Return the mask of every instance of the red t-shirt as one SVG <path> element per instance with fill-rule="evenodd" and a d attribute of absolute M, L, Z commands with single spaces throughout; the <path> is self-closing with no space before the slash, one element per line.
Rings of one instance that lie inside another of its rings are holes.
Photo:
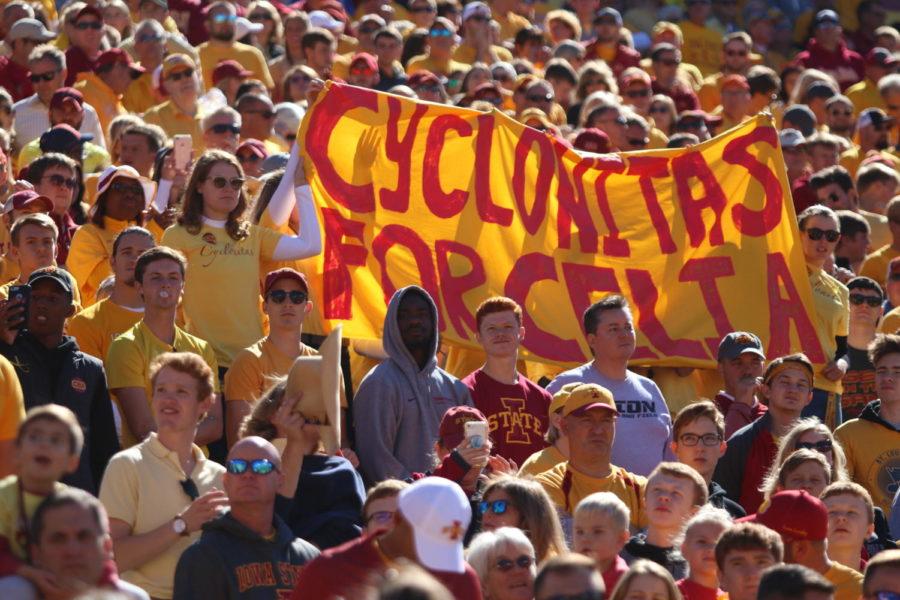
<path fill-rule="evenodd" d="M 682 596 L 683 600 L 719 600 L 728 597 L 722 590 L 708 588 L 688 579 L 680 579 L 676 584 Z"/>
<path fill-rule="evenodd" d="M 17 102 L 34 94 L 33 87 L 29 77 L 30 71 L 28 67 L 19 65 L 7 57 L 0 58 L 0 80 L 12 97 L 13 102 Z"/>
<path fill-rule="evenodd" d="M 617 555 L 611 566 L 601 574 L 604 581 L 607 597 L 611 596 L 614 589 L 619 580 L 628 570 L 629 566 L 623 558 Z"/>
<path fill-rule="evenodd" d="M 531 455 L 544 449 L 547 445 L 543 438 L 548 425 L 548 411 L 552 396 L 545 390 L 519 373 L 517 384 L 513 385 L 500 382 L 478 369 L 462 380 L 470 391 L 474 404 L 488 419 L 491 438 L 494 444 L 493 452 L 502 457 L 513 460 L 520 466 Z"/>
<path fill-rule="evenodd" d="M 377 575 L 384 573 L 388 567 L 374 543 L 375 533 L 351 541 L 341 546 L 327 550 L 307 565 L 301 571 L 291 598 L 295 600 L 328 600 L 340 597 L 351 598 L 360 598 L 365 596 L 369 585 L 374 581 L 377 586 Z M 479 577 L 467 563 L 463 574 L 429 570 L 429 573 L 442 583 L 457 600 L 482 600 Z"/>

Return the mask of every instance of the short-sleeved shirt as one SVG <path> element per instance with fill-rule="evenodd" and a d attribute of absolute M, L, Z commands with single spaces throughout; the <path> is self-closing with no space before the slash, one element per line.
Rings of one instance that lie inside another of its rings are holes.
<path fill-rule="evenodd" d="M 125 522 L 130 526 L 132 535 L 141 535 L 162 526 L 184 511 L 191 503 L 191 499 L 184 491 L 180 482 L 188 478 L 181 467 L 178 454 L 162 444 L 154 432 L 148 438 L 139 444 L 116 454 L 110 461 L 103 479 L 99 496 L 110 518 Z M 170 599 L 173 595 L 175 569 L 182 552 L 201 535 L 199 531 L 179 539 L 160 555 L 133 569 L 120 574 L 123 579 L 144 589 L 154 598 Z M 223 489 L 224 467 L 205 458 L 199 446 L 192 449 L 196 464 L 190 476 L 201 496 L 214 488 Z"/>
<path fill-rule="evenodd" d="M 527 475 L 536 476 L 551 469 L 557 465 L 567 460 L 567 457 L 560 452 L 555 446 L 551 445 L 544 449 L 531 455 L 520 467 L 519 476 Z"/>
<path fill-rule="evenodd" d="M 849 567 L 832 560 L 832 567 L 822 575 L 835 586 L 834 600 L 857 600 L 862 595 L 862 589 L 863 575 Z"/>
<path fill-rule="evenodd" d="M 809 279 L 812 289 L 816 320 L 816 328 L 822 348 L 828 361 L 836 359 L 835 355 L 837 350 L 836 337 L 847 337 L 849 329 L 849 290 L 841 283 L 820 269 L 810 270 Z M 819 373 L 816 373 L 814 384 L 816 388 L 835 393 L 842 393 L 841 381 L 830 381 Z"/>
<path fill-rule="evenodd" d="M 230 366 L 237 353 L 260 340 L 264 335 L 259 286 L 261 262 L 272 259 L 275 248 L 282 236 L 277 232 L 251 224 L 248 236 L 238 241 L 231 238 L 223 228 L 204 224 L 198 234 L 190 234 L 181 224 L 166 229 L 160 244 L 182 251 L 186 256 L 188 263 L 183 300 L 187 331 L 207 341 L 214 349 L 219 365 Z"/>
<path fill-rule="evenodd" d="M 13 555 L 21 561 L 25 561 L 27 557 L 25 544 L 25 531 L 21 526 L 18 478 L 14 474 L 0 480 L 0 539 L 5 538 Z M 25 518 L 30 522 L 39 504 L 46 498 L 45 497 L 22 490 L 22 499 L 24 506 Z M 58 492 L 67 488 L 64 484 L 57 482 L 54 486 L 54 492 Z"/>
<path fill-rule="evenodd" d="M 109 389 L 115 394 L 117 389 L 134 387 L 145 389 L 149 404 L 152 394 L 149 372 L 150 363 L 161 354 L 174 351 L 191 352 L 202 357 L 215 375 L 218 371 L 218 365 L 214 352 L 207 342 L 185 332 L 176 326 L 174 343 L 169 345 L 155 335 L 142 319 L 131 328 L 115 339 L 109 347 L 105 362 Z M 127 420 L 122 421 L 122 447 L 129 447 L 138 442 L 128 427 Z M 215 391 L 218 392 L 218 377 L 214 377 Z"/>
<path fill-rule="evenodd" d="M 226 374 L 224 395 L 227 400 L 241 400 L 253 402 L 259 399 L 265 390 L 272 386 L 279 378 L 287 375 L 295 360 L 283 353 L 266 337 L 255 344 L 243 350 L 237 354 L 229 370 Z M 299 356 L 311 356 L 317 354 L 314 349 L 304 344 L 301 348 Z"/>
<path fill-rule="evenodd" d="M 137 309 L 131 309 L 118 305 L 109 298 L 105 298 L 75 315 L 67 324 L 67 333 L 75 338 L 81 351 L 105 361 L 109 347 L 114 339 L 132 327 L 140 321 L 144 313 L 143 308 Z"/>
<path fill-rule="evenodd" d="M 895 250 L 892 245 L 886 245 L 873 252 L 866 257 L 861 267 L 859 275 L 871 278 L 877 282 L 883 287 L 885 286 L 888 266 L 892 259 L 900 255 L 900 251 Z"/>
<path fill-rule="evenodd" d="M 647 525 L 643 499 L 646 478 L 632 474 L 617 466 L 611 464 L 611 472 L 607 477 L 597 478 L 586 475 L 570 467 L 569 462 L 564 462 L 537 476 L 536 481 L 542 485 L 556 506 L 569 515 L 574 513 L 575 508 L 582 499 L 595 492 L 611 492 L 621 499 L 630 510 L 632 527 L 639 528 Z"/>
<path fill-rule="evenodd" d="M 13 365 L 5 356 L 0 356 L 0 398 L 3 398 L 0 402 L 0 441 L 15 440 L 19 426 L 25 417 L 24 398 L 21 386 Z"/>
<path fill-rule="evenodd" d="M 146 123 L 156 125 L 162 128 L 169 137 L 182 134 L 191 136 L 194 149 L 198 151 L 205 146 L 199 118 L 182 112 L 170 99 L 149 109 L 142 115 Z"/>

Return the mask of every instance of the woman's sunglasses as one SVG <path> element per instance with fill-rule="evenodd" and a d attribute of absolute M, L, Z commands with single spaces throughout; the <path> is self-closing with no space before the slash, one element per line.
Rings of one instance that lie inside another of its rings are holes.
<path fill-rule="evenodd" d="M 810 228 L 805 231 L 810 240 L 819 242 L 823 237 L 830 243 L 836 243 L 840 237 L 840 232 L 837 230 L 824 230 L 817 228 Z"/>
<path fill-rule="evenodd" d="M 222 177 L 215 177 L 211 179 L 215 188 L 222 189 L 230 185 L 231 188 L 236 191 L 241 189 L 244 183 L 244 178 L 236 177 L 229 179 Z"/>
<path fill-rule="evenodd" d="M 507 511 L 508 503 L 506 500 L 496 500 L 491 502 L 483 501 L 479 503 L 479 509 L 481 514 L 486 514 L 488 511 L 492 512 L 496 515 L 502 515 Z"/>
<path fill-rule="evenodd" d="M 496 568 L 502 572 L 510 572 L 515 566 L 523 569 L 528 569 L 533 565 L 535 561 L 534 557 L 526 555 L 521 555 L 514 560 L 503 558 L 496 561 Z"/>

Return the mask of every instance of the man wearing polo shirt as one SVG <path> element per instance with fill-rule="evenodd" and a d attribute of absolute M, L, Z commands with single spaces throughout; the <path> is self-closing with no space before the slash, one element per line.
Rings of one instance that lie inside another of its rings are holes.
<path fill-rule="evenodd" d="M 215 402 L 214 371 L 194 353 L 164 353 L 154 361 L 150 371 L 153 418 L 159 428 L 141 443 L 115 455 L 110 461 L 101 486 L 99 497 L 108 512 L 115 559 L 122 578 L 146 590 L 153 598 L 172 599 L 176 565 L 183 551 L 199 537 L 202 525 L 217 517 L 221 508 L 228 504 L 223 488 L 224 467 L 206 459 L 194 441 L 197 436 L 199 423 Z"/>
<path fill-rule="evenodd" d="M 244 68 L 250 71 L 270 90 L 275 87 L 262 52 L 255 47 L 234 41 L 235 31 L 236 9 L 230 2 L 218 1 L 208 7 L 205 25 L 209 34 L 209 40 L 197 47 L 203 74 L 205 87 L 209 89 L 213 87 L 212 74 L 217 64 L 226 59 L 235 60 Z"/>
<path fill-rule="evenodd" d="M 185 54 L 172 54 L 163 59 L 160 81 L 169 99 L 145 112 L 143 116 L 146 123 L 160 126 L 170 138 L 180 134 L 192 135 L 193 148 L 199 149 L 203 147 L 203 136 L 197 116 L 200 80 L 193 60 Z"/>
<path fill-rule="evenodd" d="M 718 392 L 714 400 L 716 407 L 725 418 L 725 439 L 729 438 L 733 433 L 756 420 L 767 411 L 767 407 L 759 401 L 758 397 L 764 369 L 765 356 L 760 339 L 752 333 L 742 332 L 733 332 L 724 337 L 719 346 L 717 358 L 718 362 L 718 371 L 723 380 L 724 389 Z"/>
<path fill-rule="evenodd" d="M 6 41 L 12 51 L 10 56 L 0 58 L 0 80 L 9 92 L 14 102 L 21 100 L 33 94 L 34 90 L 29 79 L 29 56 L 35 46 L 49 41 L 57 37 L 54 33 L 46 29 L 41 22 L 34 19 L 27 18 L 20 20 L 13 24 L 6 37 Z"/>
<path fill-rule="evenodd" d="M 561 430 L 567 434 L 569 442 L 569 459 L 536 477 L 556 506 L 565 529 L 570 530 L 573 511 L 583 498 L 595 492 L 607 491 L 615 494 L 629 507 L 632 527 L 640 527 L 646 525 L 642 496 L 646 482 L 645 478 L 631 473 L 611 463 L 613 443 L 616 437 L 616 426 L 619 413 L 610 391 L 594 383 L 586 383 L 572 389 L 562 410 Z"/>
<path fill-rule="evenodd" d="M 402 560 L 414 563 L 429 571 L 457 600 L 480 600 L 482 596 L 479 578 L 463 558 L 463 537 L 471 519 L 471 509 L 469 501 L 458 485 L 441 477 L 428 477 L 419 480 L 399 493 L 397 510 L 394 514 L 392 528 L 386 532 L 376 532 L 325 552 L 306 566 L 301 572 L 291 600 L 335 600 L 339 598 L 360 598 L 366 593 L 373 579 L 384 575 Z"/>
<path fill-rule="evenodd" d="M 840 563 L 830 560 L 826 552 L 829 515 L 824 503 L 804 490 L 787 490 L 773 495 L 769 503 L 756 514 L 740 521 L 758 523 L 771 529 L 780 535 L 784 544 L 784 563 L 802 565 L 820 574 L 835 586 L 834 600 L 856 600 L 861 597 L 863 577 L 860 573 Z"/>
<path fill-rule="evenodd" d="M 70 44 L 65 54 L 68 67 L 65 85 L 72 86 L 76 81 L 80 73 L 93 73 L 97 67 L 99 58 L 102 52 L 103 24 L 103 15 L 99 8 L 90 4 L 86 4 L 76 13 L 67 15 L 66 30 L 70 33 L 69 38 Z"/>
<path fill-rule="evenodd" d="M 122 428 L 122 446 L 127 448 L 142 440 L 157 429 L 158 424 L 150 408 L 152 393 L 149 374 L 151 362 L 159 355 L 171 351 L 192 352 L 200 356 L 215 373 L 218 369 L 215 355 L 208 343 L 185 332 L 175 325 L 176 312 L 183 289 L 186 262 L 180 252 L 161 246 L 146 250 L 136 261 L 134 274 L 135 286 L 144 303 L 145 312 L 142 320 L 113 341 L 109 348 L 105 361 L 110 389 L 117 401 L 123 417 Z M 222 433 L 220 399 L 215 398 L 206 418 L 198 427 L 196 442 L 201 445 L 218 439 Z M 218 376 L 213 385 L 218 393 Z"/>
<path fill-rule="evenodd" d="M 122 103 L 122 97 L 133 80 L 145 72 L 144 68 L 132 62 L 130 56 L 124 51 L 119 48 L 113 48 L 102 53 L 96 60 L 96 69 L 92 72 L 79 73 L 78 80 L 74 87 L 82 92 L 84 99 L 96 109 L 103 131 L 107 131 L 110 123 L 114 118 L 127 112 Z"/>

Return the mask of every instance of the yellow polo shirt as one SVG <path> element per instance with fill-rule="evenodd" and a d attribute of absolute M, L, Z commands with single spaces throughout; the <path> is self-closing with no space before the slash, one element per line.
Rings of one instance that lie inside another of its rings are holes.
<path fill-rule="evenodd" d="M 540 474 L 553 468 L 557 465 L 566 461 L 567 459 L 556 447 L 551 445 L 544 449 L 534 453 L 526 459 L 519 469 L 518 476 L 528 475 L 535 477 Z"/>
<path fill-rule="evenodd" d="M 721 33 L 708 27 L 696 25 L 687 19 L 679 23 L 683 36 L 682 57 L 683 61 L 695 65 L 705 77 L 718 71 L 722 62 L 721 54 L 723 45 Z"/>
<path fill-rule="evenodd" d="M 255 47 L 237 42 L 229 43 L 224 43 L 211 40 L 202 44 L 197 48 L 201 63 L 205 89 L 213 88 L 212 73 L 218 63 L 227 59 L 234 60 L 253 73 L 253 77 L 261 81 L 268 89 L 273 89 L 275 85 L 270 75 L 266 61 L 261 51 Z"/>
<path fill-rule="evenodd" d="M 19 492 L 18 479 L 16 475 L 11 475 L 0 480 L 0 537 L 4 537 L 9 544 L 9 549 L 13 555 L 21 561 L 25 561 L 27 557 L 25 549 L 20 542 L 19 529 Z M 30 521 L 39 505 L 46 497 L 24 491 L 22 495 L 25 515 Z M 59 492 L 65 490 L 67 486 L 57 481 L 54 485 L 54 492 Z"/>
<path fill-rule="evenodd" d="M 0 406 L 0 441 L 14 440 L 17 435 L 19 425 L 25 418 L 24 398 L 20 383 L 14 367 L 7 358 L 0 356 L 0 398 L 4 399 Z"/>
<path fill-rule="evenodd" d="M 132 535 L 140 535 L 166 525 L 190 506 L 191 500 L 179 483 L 187 478 L 180 464 L 178 456 L 162 444 L 155 433 L 151 433 L 146 440 L 113 456 L 106 469 L 98 496 L 110 518 L 125 522 L 132 528 Z M 163 553 L 134 569 L 119 574 L 123 579 L 142 588 L 155 598 L 169 599 L 173 597 L 174 575 L 179 558 L 186 548 L 199 538 L 201 532 L 197 531 L 180 538 Z M 205 458 L 200 448 L 194 445 L 192 449 L 196 464 L 190 476 L 201 496 L 215 488 L 222 490 L 224 467 Z"/>
<path fill-rule="evenodd" d="M 67 265 L 70 272 L 78 282 L 82 300 L 85 306 L 91 306 L 95 301 L 95 297 L 100 285 L 105 278 L 112 274 L 110 260 L 114 240 L 117 234 L 134 223 L 125 221 L 119 221 L 104 216 L 104 229 L 90 222 L 78 228 L 72 238 Z"/>
<path fill-rule="evenodd" d="M 861 597 L 862 591 L 863 575 L 849 567 L 832 560 L 832 567 L 822 575 L 835 586 L 834 596 L 834 600 L 856 600 Z"/>
<path fill-rule="evenodd" d="M 448 61 L 438 61 L 434 59 L 429 55 L 424 54 L 412 58 L 408 63 L 406 71 L 410 75 L 421 70 L 426 70 L 438 75 L 448 76 L 451 73 L 458 71 L 467 72 L 470 67 L 468 64 L 462 63 L 452 59 Z"/>
<path fill-rule="evenodd" d="M 262 312 L 260 306 L 260 295 L 261 261 L 271 260 L 276 246 L 282 236 L 277 232 L 254 225 L 249 225 L 249 235 L 238 241 L 233 240 L 223 228 L 204 224 L 198 234 L 191 234 L 181 225 L 172 226 L 165 231 L 160 244 L 182 251 L 186 256 L 188 264 L 183 300 L 187 331 L 207 341 L 214 348 L 219 366 L 230 366 L 237 353 L 255 343 L 264 336 Z M 220 294 L 227 294 L 227 303 L 223 298 Z"/>
<path fill-rule="evenodd" d="M 888 265 L 890 261 L 900 255 L 890 244 L 880 248 L 866 257 L 861 267 L 859 275 L 868 277 L 875 280 L 883 287 L 885 286 Z"/>
<path fill-rule="evenodd" d="M 107 132 L 111 121 L 117 116 L 127 113 L 120 96 L 113 91 L 105 82 L 92 72 L 83 72 L 78 75 L 78 80 L 73 86 L 82 93 L 85 103 L 90 104 L 97 112 L 102 131 Z"/>
<path fill-rule="evenodd" d="M 874 107 L 880 108 L 886 110 L 886 106 L 883 98 L 879 92 L 877 84 L 868 78 L 866 78 L 861 81 L 849 87 L 844 93 L 854 106 L 854 111 L 858 114 L 867 108 Z"/>
<path fill-rule="evenodd" d="M 149 124 L 157 125 L 163 129 L 170 138 L 176 135 L 191 135 L 193 147 L 195 151 L 200 151 L 204 146 L 203 135 L 199 119 L 195 116 L 188 115 L 180 110 L 170 99 L 147 110 L 143 115 L 144 121 Z"/>
<path fill-rule="evenodd" d="M 123 96 L 123 104 L 128 111 L 134 113 L 144 113 L 157 104 L 157 93 L 153 86 L 152 75 L 149 70 L 131 83 Z"/>
<path fill-rule="evenodd" d="M 460 44 L 455 50 L 452 57 L 455 61 L 470 65 L 474 63 L 476 59 L 477 52 L 474 47 L 464 44 Z M 492 45 L 491 49 L 494 53 L 499 61 L 510 62 L 513 57 L 509 50 L 501 46 Z"/>
<path fill-rule="evenodd" d="M 67 324 L 67 333 L 75 338 L 81 351 L 96 357 L 102 361 L 106 358 L 109 347 L 114 339 L 135 325 L 141 320 L 144 313 L 143 309 L 130 309 L 112 302 L 110 298 L 106 298 L 77 313 Z"/>
<path fill-rule="evenodd" d="M 835 360 L 837 348 L 835 337 L 848 336 L 849 324 L 849 292 L 846 286 L 820 269 L 808 270 L 813 294 L 816 330 L 827 361 Z M 818 372 L 815 375 L 814 387 L 833 393 L 842 393 L 842 386 L 841 381 L 830 381 Z"/>
<path fill-rule="evenodd" d="M 549 470 L 536 476 L 536 481 L 542 485 L 556 506 L 570 515 L 574 514 L 575 507 L 585 497 L 596 492 L 612 492 L 630 508 L 630 518 L 632 527 L 641 528 L 647 525 L 643 499 L 643 495 L 646 484 L 646 478 L 628 472 L 620 467 L 612 465 L 610 475 L 603 478 L 593 478 L 570 468 L 568 461 L 558 464 Z"/>
<path fill-rule="evenodd" d="M 115 397 L 116 389 L 133 387 L 144 388 L 149 405 L 152 395 L 149 373 L 150 363 L 161 354 L 174 351 L 191 352 L 200 356 L 213 371 L 215 391 L 219 393 L 218 374 L 218 365 L 215 354 L 208 343 L 187 333 L 176 326 L 174 344 L 170 345 L 159 339 L 141 319 L 132 327 L 113 340 L 109 346 L 105 360 L 105 366 L 109 388 Z M 122 447 L 129 447 L 139 442 L 128 427 L 127 420 L 122 419 Z"/>

